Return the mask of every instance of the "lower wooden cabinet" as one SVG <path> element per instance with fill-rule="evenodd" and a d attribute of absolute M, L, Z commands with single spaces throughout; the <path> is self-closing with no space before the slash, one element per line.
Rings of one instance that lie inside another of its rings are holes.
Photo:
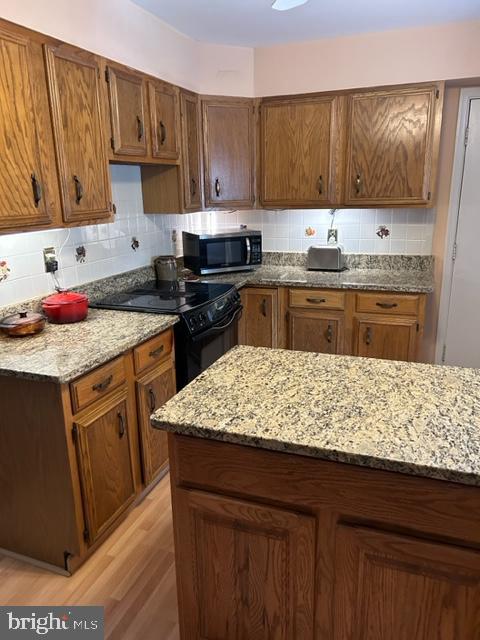
<path fill-rule="evenodd" d="M 288 314 L 288 348 L 293 350 L 337 354 L 343 352 L 344 330 L 344 321 L 342 316 L 331 314 L 327 312 L 320 312 L 304 310 L 290 310 Z"/>
<path fill-rule="evenodd" d="M 277 289 L 259 288 L 246 288 L 241 291 L 241 296 L 243 308 L 243 312 L 242 317 L 239 323 L 239 343 L 241 344 L 274 348 L 278 346 L 278 293 Z"/>
<path fill-rule="evenodd" d="M 183 640 L 250 638 L 288 640 L 296 638 L 304 640 L 313 639 L 314 613 L 315 518 L 284 509 L 247 502 L 195 491 L 180 490 L 176 494 L 178 526 L 183 522 L 192 537 L 182 536 L 182 548 L 177 550 L 180 563 L 191 576 L 190 580 L 182 582 L 181 607 L 190 613 L 183 620 L 182 636 Z"/>
<path fill-rule="evenodd" d="M 411 361 L 415 360 L 416 350 L 417 330 L 418 324 L 416 318 L 374 317 L 356 317 L 355 322 L 355 341 L 353 355 L 394 360 Z"/>
<path fill-rule="evenodd" d="M 73 432 L 77 447 L 79 468 L 82 490 L 83 504 L 87 525 L 84 531 L 84 538 L 90 544 L 96 541 L 100 535 L 104 532 L 135 498 L 135 487 L 132 450 L 130 439 L 132 413 L 128 406 L 131 401 L 128 397 L 126 387 L 119 394 L 115 394 L 110 400 L 98 406 L 79 420 L 74 423 Z"/>
<path fill-rule="evenodd" d="M 150 422 L 150 415 L 175 394 L 176 389 L 175 380 L 175 372 L 168 359 L 164 364 L 148 373 L 137 381 L 137 405 L 139 426 L 141 438 L 141 448 L 143 480 L 146 485 L 150 484 L 168 465 L 168 448 L 166 432 L 153 428 Z"/>

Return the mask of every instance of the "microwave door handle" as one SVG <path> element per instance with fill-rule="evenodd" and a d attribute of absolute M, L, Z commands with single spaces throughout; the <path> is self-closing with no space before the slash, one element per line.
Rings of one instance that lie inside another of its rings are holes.
<path fill-rule="evenodd" d="M 245 238 L 246 248 L 246 263 L 247 265 L 251 264 L 251 242 L 249 237 L 247 237 Z"/>

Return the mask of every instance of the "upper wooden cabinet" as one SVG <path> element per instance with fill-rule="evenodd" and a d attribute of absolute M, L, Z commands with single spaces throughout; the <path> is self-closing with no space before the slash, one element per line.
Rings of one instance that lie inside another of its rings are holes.
<path fill-rule="evenodd" d="M 160 81 L 156 82 L 149 81 L 148 85 L 150 112 L 150 120 L 152 144 L 152 156 L 155 158 L 161 158 L 169 160 L 178 160 L 180 155 L 180 128 L 179 91 L 177 87 Z"/>
<path fill-rule="evenodd" d="M 40 44 L 29 39 L 27 35 L 1 27 L 0 32 L 0 147 L 2 151 L 2 164 L 0 186 L 0 230 L 48 225 L 53 221 L 58 222 L 58 205 L 55 167 L 42 48 Z"/>
<path fill-rule="evenodd" d="M 254 107 L 252 99 L 220 98 L 202 100 L 205 171 L 205 199 L 207 207 L 252 207 L 255 199 L 254 192 Z"/>
<path fill-rule="evenodd" d="M 181 109 L 182 147 L 183 160 L 182 164 L 183 172 L 183 190 L 184 210 L 189 211 L 194 211 L 202 208 L 202 184 L 203 184 L 201 172 L 201 134 L 200 103 L 198 95 L 183 90 L 180 95 Z"/>
<path fill-rule="evenodd" d="M 409 87 L 367 91 L 350 94 L 348 98 L 349 106 L 348 111 L 345 204 L 356 205 L 426 205 L 432 202 L 435 182 L 443 98 L 443 84 L 434 84 Z"/>
<path fill-rule="evenodd" d="M 114 156 L 127 156 L 146 157 L 148 153 L 146 124 L 146 83 L 144 77 L 140 74 L 116 65 L 108 64 L 105 71 L 105 76 L 109 90 L 109 105 L 112 135 L 111 144 Z"/>
<path fill-rule="evenodd" d="M 342 142 L 344 127 L 343 115 L 344 97 L 321 97 L 264 101 L 261 107 L 261 198 L 263 206 L 280 207 L 323 206 L 340 202 L 341 195 Z"/>
<path fill-rule="evenodd" d="M 104 133 L 105 127 L 101 97 L 99 59 L 94 55 L 64 44 L 58 45 L 46 45 L 45 50 L 56 151 L 64 218 L 66 222 L 85 222 L 94 219 L 110 218 L 112 209 L 110 179 L 107 152 Z"/>

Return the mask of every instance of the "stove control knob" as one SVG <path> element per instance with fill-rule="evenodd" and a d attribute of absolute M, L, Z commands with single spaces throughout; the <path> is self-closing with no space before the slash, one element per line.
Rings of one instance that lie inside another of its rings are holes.
<path fill-rule="evenodd" d="M 204 313 L 200 313 L 198 317 L 201 324 L 204 324 L 206 321 L 206 317 Z"/>

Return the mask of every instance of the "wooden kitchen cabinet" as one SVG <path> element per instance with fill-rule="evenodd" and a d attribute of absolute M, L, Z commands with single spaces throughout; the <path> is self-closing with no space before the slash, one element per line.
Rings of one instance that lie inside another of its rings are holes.
<path fill-rule="evenodd" d="M 205 203 L 207 207 L 252 207 L 255 201 L 254 186 L 254 105 L 252 99 L 228 98 L 202 99 L 205 188 Z"/>
<path fill-rule="evenodd" d="M 294 350 L 336 354 L 342 354 L 344 350 L 344 321 L 343 314 L 332 312 L 322 311 L 311 311 L 303 310 L 290 310 L 288 314 L 288 348 Z"/>
<path fill-rule="evenodd" d="M 201 209 L 203 200 L 202 196 L 203 190 L 202 170 L 201 151 L 202 147 L 201 136 L 201 124 L 200 101 L 198 95 L 182 90 L 180 95 L 181 115 L 182 141 L 182 149 L 183 157 L 182 161 L 183 179 L 183 209 L 186 211 L 196 211 Z"/>
<path fill-rule="evenodd" d="M 119 516 L 136 497 L 132 451 L 129 432 L 131 428 L 129 424 L 131 414 L 126 403 L 131 402 L 125 388 L 118 394 L 113 395 L 108 402 L 99 405 L 89 413 L 74 421 L 74 436 L 77 447 L 79 471 L 82 488 L 83 504 L 86 520 L 85 539 L 90 544 L 96 541 L 99 537 Z"/>
<path fill-rule="evenodd" d="M 143 478 L 146 485 L 150 484 L 168 465 L 168 451 L 167 434 L 160 430 L 153 428 L 150 422 L 150 415 L 174 395 L 176 391 L 175 374 L 171 359 L 167 359 L 161 366 L 146 374 L 137 381 L 137 406 L 140 434 L 140 438 L 142 458 Z"/>
<path fill-rule="evenodd" d="M 179 592 L 180 608 L 190 613 L 182 619 L 182 638 L 189 640 L 200 638 L 268 638 L 313 640 L 314 608 L 315 518 L 296 512 L 215 495 L 204 492 L 178 489 L 175 494 L 176 516 L 179 528 L 183 522 L 186 530 L 193 532 L 190 537 L 181 535 L 182 549 L 177 548 L 179 563 L 177 570 L 182 578 L 189 572 L 190 580 L 181 580 L 181 588 Z"/>
<path fill-rule="evenodd" d="M 276 348 L 279 342 L 278 307 L 278 293 L 277 289 L 259 288 L 247 288 L 240 291 L 243 308 L 242 316 L 239 322 L 238 332 L 239 338 L 239 344 L 254 346 Z"/>
<path fill-rule="evenodd" d="M 84 223 L 95 220 L 111 219 L 112 215 L 111 188 L 107 152 L 104 133 L 105 128 L 100 81 L 100 62 L 97 56 L 64 44 L 45 46 L 45 51 L 52 116 L 64 220 L 68 223 Z"/>
<path fill-rule="evenodd" d="M 150 124 L 152 143 L 152 157 L 173 161 L 178 161 L 180 154 L 180 117 L 179 90 L 176 86 L 159 81 L 149 81 L 148 85 L 150 112 Z"/>
<path fill-rule="evenodd" d="M 375 316 L 356 316 L 354 330 L 354 350 L 353 355 L 394 360 L 415 361 L 418 323 L 416 318 Z"/>
<path fill-rule="evenodd" d="M 111 147 L 114 156 L 134 156 L 138 158 L 145 158 L 148 154 L 147 139 L 148 135 L 146 114 L 147 114 L 146 82 L 143 75 L 130 69 L 108 63 L 105 70 L 105 76 L 108 86 L 110 119 L 111 125 Z"/>
<path fill-rule="evenodd" d="M 32 36 L 13 27 L 0 26 L 0 147 L 2 151 L 2 179 L 0 183 L 0 231 L 26 229 L 60 223 L 61 219 L 57 191 L 55 161 L 42 47 Z"/>
<path fill-rule="evenodd" d="M 261 108 L 261 200 L 265 207 L 301 207 L 324 206 L 341 202 L 341 180 L 344 122 L 344 96 L 320 96 L 315 97 L 263 100 Z"/>
<path fill-rule="evenodd" d="M 347 153 L 346 158 L 345 205 L 374 205 L 391 206 L 431 205 L 435 183 L 443 98 L 443 83 L 364 91 L 348 94 Z"/>

